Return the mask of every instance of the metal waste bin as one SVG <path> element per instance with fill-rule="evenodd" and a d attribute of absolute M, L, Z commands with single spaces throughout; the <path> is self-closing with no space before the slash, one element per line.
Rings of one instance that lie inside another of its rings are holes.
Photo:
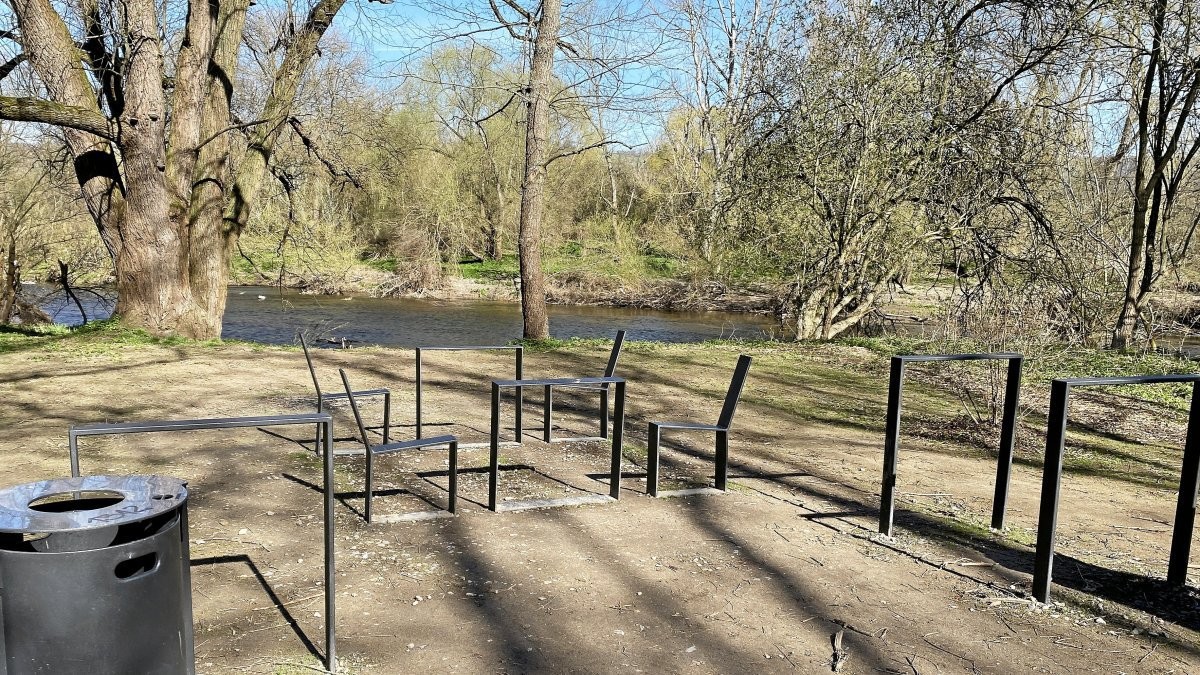
<path fill-rule="evenodd" d="M 76 477 L 32 483 L 0 490 L 0 675 L 52 674 L 111 675 L 195 673 L 186 507 L 187 491 L 184 482 L 162 475 Z"/>

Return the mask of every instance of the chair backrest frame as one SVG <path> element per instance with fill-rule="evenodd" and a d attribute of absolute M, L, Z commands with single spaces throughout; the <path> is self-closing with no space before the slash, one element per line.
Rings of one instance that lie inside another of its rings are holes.
<path fill-rule="evenodd" d="M 309 372 L 313 382 L 317 397 L 317 412 L 323 412 L 323 399 L 322 392 L 311 356 L 304 337 L 303 333 L 298 333 L 297 335 L 303 350 Z"/>
<path fill-rule="evenodd" d="M 358 428 L 361 440 L 367 453 L 371 453 L 372 449 L 368 438 L 367 431 L 355 398 L 354 393 L 344 369 L 339 368 L 338 371 L 344 386 L 350 406 Z"/>
<path fill-rule="evenodd" d="M 615 373 L 621 353 L 626 333 L 626 330 L 619 330 L 616 335 L 611 353 L 604 372 L 604 377 L 613 377 Z"/>
<path fill-rule="evenodd" d="M 739 402 L 752 360 L 752 357 L 743 354 L 739 356 L 718 421 L 717 426 L 728 429 L 732 423 L 737 406 Z"/>

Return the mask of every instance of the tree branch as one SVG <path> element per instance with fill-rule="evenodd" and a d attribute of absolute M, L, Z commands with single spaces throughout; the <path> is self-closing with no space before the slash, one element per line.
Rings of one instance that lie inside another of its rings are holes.
<path fill-rule="evenodd" d="M 331 175 L 343 177 L 359 189 L 363 189 L 363 185 L 346 166 L 339 166 L 340 162 L 324 156 L 320 153 L 316 142 L 305 130 L 299 119 L 291 116 L 288 121 L 292 128 L 308 151 L 326 166 Z"/>
<path fill-rule="evenodd" d="M 4 64 L 0 65 L 0 80 L 2 80 L 26 60 L 26 56 L 22 53 L 14 57 Z"/>
<path fill-rule="evenodd" d="M 514 24 L 509 22 L 504 18 L 500 9 L 494 0 L 488 0 L 490 6 L 495 17 L 506 30 L 512 38 L 521 41 L 529 41 L 526 37 L 518 34 L 512 26 L 521 24 Z M 518 12 L 525 16 L 527 22 L 531 20 L 527 13 L 518 7 Z M 511 6 L 513 3 L 505 3 Z"/>
<path fill-rule="evenodd" d="M 110 140 L 116 140 L 116 134 L 108 118 L 96 111 L 86 108 L 62 104 L 35 98 L 0 96 L 0 119 L 15 121 L 43 123 L 85 131 Z"/>
<path fill-rule="evenodd" d="M 611 145 L 620 145 L 632 151 L 633 147 L 622 141 L 616 140 L 605 140 L 582 147 L 572 151 L 557 154 L 548 159 L 542 167 L 549 167 L 554 161 L 568 157 L 580 154 L 589 150 Z"/>
<path fill-rule="evenodd" d="M 209 137 L 201 141 L 196 147 L 197 151 L 207 145 L 223 134 L 232 131 L 249 128 L 272 121 L 271 119 L 260 119 L 247 122 L 239 122 L 226 127 L 215 133 Z"/>

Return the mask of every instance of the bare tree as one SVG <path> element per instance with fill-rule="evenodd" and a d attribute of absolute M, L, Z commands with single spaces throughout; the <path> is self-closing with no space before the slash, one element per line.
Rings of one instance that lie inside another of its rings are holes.
<path fill-rule="evenodd" d="M 1127 80 L 1118 85 L 1118 95 L 1128 103 L 1124 131 L 1113 160 L 1120 163 L 1133 152 L 1132 200 L 1128 261 L 1124 298 L 1112 335 L 1112 349 L 1124 349 L 1131 346 L 1162 274 L 1184 257 L 1200 222 L 1200 208 L 1186 208 L 1182 198 L 1195 180 L 1194 161 L 1200 152 L 1200 42 L 1195 30 L 1200 21 L 1200 10 L 1192 0 L 1150 0 L 1122 4 L 1113 17 L 1113 47 L 1129 65 Z"/>

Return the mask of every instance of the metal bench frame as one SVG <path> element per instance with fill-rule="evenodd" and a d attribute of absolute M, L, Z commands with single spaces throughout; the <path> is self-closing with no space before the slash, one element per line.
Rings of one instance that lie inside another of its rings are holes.
<path fill-rule="evenodd" d="M 364 487 L 365 495 L 364 518 L 368 524 L 372 524 L 372 511 L 374 464 L 374 456 L 394 453 L 412 449 L 421 449 L 432 446 L 448 445 L 449 453 L 449 495 L 448 512 L 452 514 L 456 513 L 457 495 L 457 470 L 458 440 L 453 434 L 409 441 L 396 442 L 373 445 L 369 442 L 366 429 L 356 401 L 356 394 L 351 387 L 344 369 L 339 369 L 339 374 L 342 380 L 350 406 L 360 433 L 366 456 L 365 481 Z"/>
<path fill-rule="evenodd" d="M 612 455 L 610 469 L 610 498 L 619 499 L 621 455 L 625 401 L 625 379 L 617 377 L 592 377 L 588 378 L 558 378 L 515 380 L 493 380 L 491 394 L 490 459 L 488 510 L 495 512 L 497 508 L 499 469 L 500 391 L 504 388 L 516 389 L 517 400 L 521 401 L 521 392 L 525 386 L 543 386 L 546 393 L 545 401 L 548 408 L 552 387 L 597 387 L 601 385 L 615 385 L 616 396 L 612 422 Z M 550 432 L 550 417 L 547 413 L 544 422 L 544 432 L 548 442 Z"/>
<path fill-rule="evenodd" d="M 1200 374 L 1142 376 L 1056 379 L 1052 381 L 1032 590 L 1033 597 L 1040 602 L 1048 603 L 1053 562 L 1070 391 L 1073 387 L 1174 383 L 1193 383 L 1192 391 L 1168 567 L 1167 584 L 1185 586 L 1197 506 L 1198 487 L 1200 483 Z"/>
<path fill-rule="evenodd" d="M 932 362 L 1004 360 L 1008 361 L 1003 414 L 998 454 L 991 527 L 996 530 L 1003 530 L 1010 479 L 1023 361 L 1023 355 L 1014 353 L 972 353 L 966 354 L 914 355 L 899 355 L 891 357 L 889 391 L 886 418 L 883 470 L 879 523 L 879 532 L 891 537 L 893 527 L 901 413 L 901 399 L 906 364 L 912 362 Z"/>
<path fill-rule="evenodd" d="M 312 414 L 181 420 L 83 424 L 69 429 L 69 450 L 72 476 L 80 476 L 78 438 L 87 436 L 118 435 L 141 433 L 225 429 L 251 427 L 316 424 L 323 432 L 320 437 L 324 443 L 323 474 L 324 503 L 323 507 L 324 553 L 325 644 L 326 648 L 324 663 L 327 671 L 336 672 L 335 598 L 336 594 L 334 519 L 334 507 L 333 422 L 330 414 L 321 412 Z M 190 623 L 186 629 L 192 630 Z"/>
<path fill-rule="evenodd" d="M 423 353 L 434 351 L 497 351 L 506 350 L 515 352 L 515 379 L 520 380 L 523 376 L 523 345 L 502 345 L 484 346 L 431 346 L 415 348 L 415 416 L 416 438 L 421 439 L 423 435 Z M 518 391 L 518 398 L 515 414 L 514 429 L 516 442 L 520 443 L 522 432 L 522 402 Z"/>
<path fill-rule="evenodd" d="M 727 487 L 729 430 L 737 407 L 752 360 L 749 355 L 740 355 L 717 422 L 712 424 L 652 421 L 648 426 L 647 481 L 647 494 L 653 497 L 658 496 L 660 446 L 661 430 L 670 429 L 693 431 L 715 431 L 715 489 L 725 491 Z"/>

